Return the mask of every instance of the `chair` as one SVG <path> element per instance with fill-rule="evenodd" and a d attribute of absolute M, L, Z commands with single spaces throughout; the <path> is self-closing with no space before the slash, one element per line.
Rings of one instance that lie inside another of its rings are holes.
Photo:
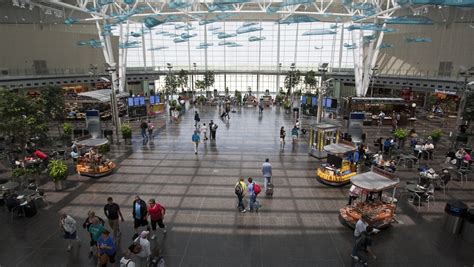
<path fill-rule="evenodd" d="M 427 203 L 427 207 L 429 210 L 431 200 L 434 201 L 435 201 L 435 199 L 434 192 L 428 192 L 427 191 L 425 200 Z"/>

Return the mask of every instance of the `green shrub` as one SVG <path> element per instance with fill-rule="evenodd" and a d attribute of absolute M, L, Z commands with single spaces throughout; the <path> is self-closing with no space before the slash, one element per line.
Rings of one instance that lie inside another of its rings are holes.
<path fill-rule="evenodd" d="M 122 133 L 122 137 L 125 139 L 131 139 L 132 137 L 132 129 L 130 125 L 128 124 L 123 124 L 121 129 Z"/>
<path fill-rule="evenodd" d="M 48 166 L 49 171 L 48 172 L 49 175 L 54 182 L 55 182 L 66 179 L 68 175 L 68 168 L 66 164 L 61 160 L 51 160 Z"/>
<path fill-rule="evenodd" d="M 283 105 L 284 109 L 290 110 L 289 109 L 291 108 L 291 104 L 290 103 L 287 99 L 286 101 L 284 101 Z"/>
<path fill-rule="evenodd" d="M 103 145 L 102 145 L 98 148 L 98 152 L 103 155 L 107 154 L 110 150 L 111 150 L 110 145 L 111 144 L 107 143 Z"/>
<path fill-rule="evenodd" d="M 69 123 L 64 123 L 63 125 L 63 129 L 64 135 L 70 136 L 72 134 L 73 130 L 73 128 L 71 124 Z"/>
<path fill-rule="evenodd" d="M 442 130 L 438 129 L 436 130 L 435 130 L 430 134 L 432 135 L 430 135 L 433 140 L 433 141 L 437 141 L 440 140 L 440 139 L 442 135 Z"/>
<path fill-rule="evenodd" d="M 399 139 L 400 140 L 405 140 L 408 135 L 408 131 L 405 129 L 399 128 L 395 130 L 394 134 L 395 138 Z"/>

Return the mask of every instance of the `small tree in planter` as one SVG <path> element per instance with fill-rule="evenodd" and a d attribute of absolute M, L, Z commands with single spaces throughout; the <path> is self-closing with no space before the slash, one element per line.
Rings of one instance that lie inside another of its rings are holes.
<path fill-rule="evenodd" d="M 71 141 L 72 143 L 72 138 L 73 128 L 71 124 L 69 123 L 64 123 L 62 129 L 63 127 L 63 134 L 62 138 L 65 144 L 66 145 L 70 145 Z"/>
<path fill-rule="evenodd" d="M 48 166 L 49 171 L 48 172 L 49 175 L 55 185 L 55 191 L 59 191 L 64 189 L 64 179 L 65 181 L 68 175 L 68 168 L 64 161 L 60 160 L 51 160 Z"/>
<path fill-rule="evenodd" d="M 110 150 L 111 150 L 110 145 L 111 144 L 107 143 L 102 145 L 98 148 L 98 152 L 103 155 L 107 155 Z"/>
<path fill-rule="evenodd" d="M 242 102 L 242 95 L 240 91 L 236 90 L 235 89 L 234 95 L 238 104 L 241 104 Z"/>
<path fill-rule="evenodd" d="M 408 135 L 408 131 L 405 129 L 399 128 L 394 131 L 394 136 L 399 142 L 399 147 L 402 148 L 404 147 L 405 141 Z"/>
<path fill-rule="evenodd" d="M 283 106 L 287 114 L 288 113 L 289 113 L 291 107 L 291 103 L 287 100 L 286 99 L 283 103 Z"/>
<path fill-rule="evenodd" d="M 435 144 L 440 140 L 442 135 L 442 131 L 439 129 L 435 130 L 430 134 L 432 135 L 430 135 L 432 139 L 434 144 Z"/>
<path fill-rule="evenodd" d="M 132 134 L 132 130 L 129 124 L 123 124 L 121 128 L 122 134 L 123 139 L 125 140 L 125 144 L 130 145 L 131 143 Z"/>

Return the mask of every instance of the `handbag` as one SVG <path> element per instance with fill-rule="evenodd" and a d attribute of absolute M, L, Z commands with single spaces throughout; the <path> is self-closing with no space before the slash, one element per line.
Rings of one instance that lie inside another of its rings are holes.
<path fill-rule="evenodd" d="M 99 261 L 100 266 L 106 265 L 109 259 L 108 255 L 106 254 L 99 254 L 98 259 L 98 263 Z"/>

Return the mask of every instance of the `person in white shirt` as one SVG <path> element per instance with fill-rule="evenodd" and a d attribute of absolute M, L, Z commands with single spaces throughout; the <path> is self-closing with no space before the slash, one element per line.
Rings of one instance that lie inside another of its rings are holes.
<path fill-rule="evenodd" d="M 130 252 L 129 251 L 125 251 L 127 252 L 124 252 L 124 256 L 121 258 L 120 263 L 120 267 L 136 267 L 135 262 L 133 262 L 130 256 Z"/>
<path fill-rule="evenodd" d="M 151 254 L 151 248 L 149 240 L 147 238 L 150 232 L 146 231 L 142 231 L 140 237 L 137 238 L 141 247 L 141 251 L 140 252 L 136 254 L 137 258 L 137 262 L 136 265 L 141 267 L 145 267 Z"/>
<path fill-rule="evenodd" d="M 200 126 L 199 131 L 200 129 L 200 133 L 202 140 L 203 143 L 208 140 L 207 133 L 207 127 L 205 123 L 204 123 Z"/>
<path fill-rule="evenodd" d="M 355 226 L 354 232 L 354 236 L 356 240 L 360 236 L 362 232 L 366 231 L 367 226 L 369 225 L 367 221 L 369 220 L 369 216 L 366 214 L 362 214 L 360 219 L 357 222 Z M 372 232 L 375 233 L 377 233 L 381 231 L 379 230 L 374 228 Z"/>
<path fill-rule="evenodd" d="M 65 214 L 62 214 L 60 218 L 60 226 L 61 228 L 64 232 L 64 239 L 66 239 L 68 244 L 67 251 L 71 251 L 72 247 L 72 241 L 75 240 L 75 241 L 80 242 L 80 241 L 77 237 L 77 224 L 75 220 L 69 215 Z"/>

